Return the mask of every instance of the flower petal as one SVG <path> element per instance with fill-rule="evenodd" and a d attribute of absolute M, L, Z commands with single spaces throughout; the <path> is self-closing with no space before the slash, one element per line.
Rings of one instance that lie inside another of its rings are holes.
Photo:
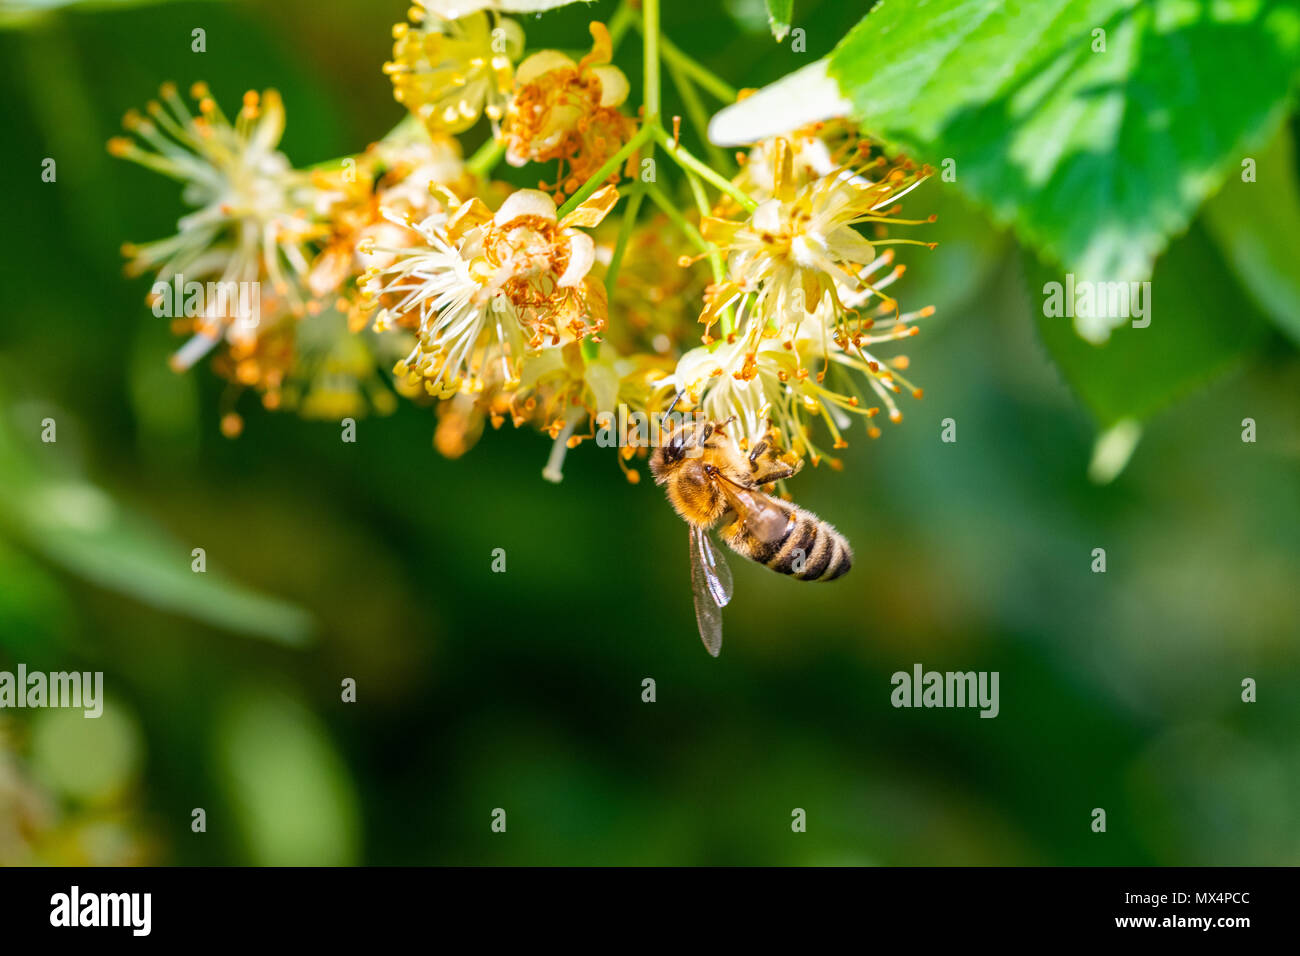
<path fill-rule="evenodd" d="M 599 224 L 618 201 L 619 197 L 616 187 L 610 184 L 603 186 L 564 217 L 560 224 L 562 228 L 582 227 L 590 228 Z"/>
<path fill-rule="evenodd" d="M 703 239 L 720 247 L 726 247 L 732 245 L 735 235 L 743 224 L 730 220 L 712 216 L 702 217 L 700 229 Z"/>
<path fill-rule="evenodd" d="M 868 240 L 850 226 L 841 226 L 830 233 L 826 241 L 827 251 L 836 259 L 864 265 L 873 261 L 875 257 L 874 247 Z"/>
<path fill-rule="evenodd" d="M 754 231 L 761 233 L 779 233 L 781 229 L 781 213 L 782 203 L 775 198 L 761 202 L 751 215 L 751 226 Z"/>
<path fill-rule="evenodd" d="M 581 61 L 580 68 L 585 69 L 597 64 L 609 64 L 612 60 L 612 39 L 605 25 L 598 21 L 591 21 L 589 25 L 589 31 L 593 39 L 592 50 Z"/>
<path fill-rule="evenodd" d="M 590 71 L 601 81 L 601 97 L 599 106 L 609 108 L 620 106 L 626 99 L 629 93 L 629 83 L 625 75 L 618 67 L 611 65 L 594 66 Z"/>
<path fill-rule="evenodd" d="M 569 261 L 565 271 L 558 281 L 558 286 L 566 288 L 577 286 L 590 270 L 595 261 L 595 246 L 591 237 L 584 233 L 575 231 L 568 234 L 569 246 Z"/>
<path fill-rule="evenodd" d="M 596 413 L 616 411 L 620 381 L 617 372 L 612 365 L 601 361 L 595 361 L 587 364 L 584 370 L 584 378 L 592 393 L 593 403 Z"/>
<path fill-rule="evenodd" d="M 566 55 L 556 50 L 543 50 L 529 56 L 516 69 L 515 74 L 516 86 L 530 83 L 551 70 L 565 68 L 576 68 L 574 61 Z"/>
<path fill-rule="evenodd" d="M 538 217 L 552 223 L 556 222 L 556 207 L 552 198 L 544 192 L 532 189 L 520 189 L 509 196 L 502 204 L 493 218 L 495 225 L 502 226 L 514 220 L 525 217 Z"/>
<path fill-rule="evenodd" d="M 447 223 L 446 230 L 450 238 L 454 241 L 459 239 L 464 233 L 473 228 L 484 224 L 492 219 L 491 210 L 481 201 L 476 197 L 458 206 Z"/>

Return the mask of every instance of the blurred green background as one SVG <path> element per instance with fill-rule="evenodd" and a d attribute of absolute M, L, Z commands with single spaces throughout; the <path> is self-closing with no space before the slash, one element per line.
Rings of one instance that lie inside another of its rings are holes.
<path fill-rule="evenodd" d="M 812 588 L 733 560 L 737 583 L 721 659 L 709 659 L 694 632 L 684 527 L 651 483 L 625 484 L 609 452 L 587 445 L 570 454 L 560 486 L 539 479 L 550 443 L 532 431 L 491 431 L 464 459 L 445 461 L 432 450 L 433 413 L 406 403 L 391 417 L 362 420 L 356 445 L 340 442 L 338 425 L 261 412 L 245 397 L 245 435 L 229 442 L 217 431 L 219 383 L 207 370 L 176 377 L 165 366 L 173 339 L 142 301 L 150 282 L 122 278 L 119 243 L 169 235 L 184 209 L 174 185 L 104 152 L 124 110 L 149 100 L 162 80 L 206 80 L 224 104 L 251 88 L 278 87 L 289 111 L 283 150 L 299 166 L 358 150 L 402 118 L 381 70 L 404 2 L 104 4 L 55 10 L 0 31 L 0 94 L 7 105 L 0 378 L 0 669 L 103 670 L 109 704 L 98 722 L 67 711 L 0 711 L 0 863 L 331 864 L 1294 864 L 1300 861 L 1300 670 L 1295 653 L 1300 607 L 1300 369 L 1293 346 L 1272 333 L 1229 373 L 1152 418 L 1127 470 L 1105 487 L 1087 480 L 1096 428 L 1044 352 L 1034 318 L 1041 308 L 1018 246 L 934 180 L 907 200 L 910 213 L 939 212 L 937 252 L 908 255 L 903 306 L 939 306 L 907 351 L 926 396 L 876 443 L 856 434 L 841 472 L 807 469 L 790 490 L 854 542 L 858 566 L 839 584 Z M 808 53 L 772 44 L 760 1 L 666 3 L 664 28 L 680 45 L 739 86 L 760 86 L 827 52 L 862 13 L 856 4 L 798 2 Z M 890 675 L 919 661 L 928 669 L 1000 671 L 1001 711 L 892 709 Z M 523 21 L 531 46 L 585 47 L 585 19 L 610 15 L 607 3 Z M 1217 275 L 1187 264 L 1165 286 L 1205 287 L 1246 314 L 1252 307 L 1219 262 Z M 641 68 L 634 38 L 618 58 L 634 81 Z M 1258 703 L 1241 703 L 1242 678 L 1258 681 Z M 56 418 L 58 443 L 40 443 L 43 418 Z M 194 547 L 206 549 L 208 574 L 190 573 Z M 1092 808 L 1107 809 L 1107 833 L 1091 832 Z M 207 53 L 189 51 L 194 27 L 207 30 Z M 1107 549 L 1108 573 L 1090 572 L 1095 547 Z M 956 419 L 958 442 L 940 442 L 942 419 Z M 807 833 L 791 833 L 792 809 L 807 810 Z M 45 156 L 57 159 L 57 183 L 40 181 Z M 507 573 L 490 573 L 494 548 L 506 549 Z M 342 679 L 357 680 L 357 702 L 340 701 Z M 1241 442 L 1244 417 L 1258 422 L 1258 442 Z M 489 829 L 496 807 L 508 811 L 506 834 Z M 645 677 L 657 681 L 657 703 L 640 700 Z M 192 809 L 206 810 L 206 833 L 191 831 Z"/>

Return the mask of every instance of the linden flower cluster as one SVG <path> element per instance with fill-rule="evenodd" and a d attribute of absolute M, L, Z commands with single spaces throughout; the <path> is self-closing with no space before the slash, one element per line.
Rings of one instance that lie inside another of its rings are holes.
<path fill-rule="evenodd" d="M 433 447 L 450 458 L 465 454 L 490 426 L 531 426 L 552 440 L 543 476 L 559 481 L 566 452 L 627 422 L 676 409 L 728 421 L 743 448 L 772 431 L 789 456 L 832 463 L 856 421 L 877 438 L 877 415 L 901 421 L 900 394 L 922 395 L 906 377 L 907 358 L 879 352 L 914 333 L 931 308 L 904 310 L 892 291 L 904 272 L 892 246 L 917 240 L 890 238 L 889 229 L 932 221 L 899 218 L 899 204 L 931 171 L 886 155 L 847 121 L 816 122 L 760 139 L 733 158 L 710 146 L 709 163 L 682 145 L 680 118 L 659 116 L 658 57 L 667 56 L 683 102 L 698 105 L 704 92 L 727 104 L 744 98 L 669 43 L 658 44 L 658 0 L 622 5 L 608 24 L 592 22 L 587 54 L 528 49 L 523 29 L 506 14 L 536 13 L 572 0 L 421 0 L 393 30 L 393 54 L 382 70 L 409 116 L 384 138 L 351 156 L 296 169 L 278 148 L 286 113 L 276 92 L 247 93 L 232 121 L 203 84 L 192 87 L 193 110 L 169 83 L 144 112 L 129 112 L 109 151 L 179 181 L 187 211 L 172 237 L 125 248 L 129 275 L 154 274 L 151 304 L 188 337 L 172 363 L 180 371 L 210 354 L 212 370 L 227 381 L 221 429 L 232 438 L 245 426 L 236 404 L 251 390 L 264 407 L 332 420 L 394 410 L 399 396 L 434 407 Z M 160 311 L 161 291 L 182 279 L 254 289 L 253 299 L 211 295 Z M 620 44 L 634 26 L 644 41 L 644 101 L 631 107 L 629 79 L 614 62 Z M 621 425 L 615 462 L 630 482 L 647 450 Z M 467 159 L 457 136 L 483 143 Z"/>
<path fill-rule="evenodd" d="M 900 374 L 909 364 L 903 356 L 885 363 L 869 349 L 918 332 L 913 322 L 932 313 L 930 308 L 904 313 L 885 290 L 903 274 L 902 266 L 893 266 L 893 253 L 878 246 L 911 240 L 867 239 L 856 227 L 880 228 L 893 223 L 918 224 L 890 216 L 897 201 L 930 174 L 904 161 L 892 165 L 881 157 L 854 165 L 834 165 L 821 138 L 777 138 L 758 147 L 747 177 L 752 196 L 765 196 L 745 218 L 705 217 L 701 234 L 716 249 L 727 254 L 727 275 L 707 289 L 701 320 L 708 330 L 722 321 L 726 342 L 696 349 L 684 355 L 669 383 L 718 420 L 737 416 L 742 448 L 774 427 L 785 449 L 818 463 L 823 456 L 809 426 L 814 419 L 822 419 L 836 449 L 847 446 L 842 434 L 856 414 L 868 420 L 867 433 L 876 438 L 880 430 L 870 422 L 884 406 L 895 423 L 903 416 L 893 396 L 904 389 L 919 399 L 921 392 Z"/>

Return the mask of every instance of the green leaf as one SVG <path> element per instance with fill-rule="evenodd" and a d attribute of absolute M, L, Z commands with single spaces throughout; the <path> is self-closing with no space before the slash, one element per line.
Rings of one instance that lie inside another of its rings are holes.
<path fill-rule="evenodd" d="M 773 35 L 778 43 L 783 40 L 791 28 L 793 0 L 765 0 L 768 13 L 768 21 Z"/>
<path fill-rule="evenodd" d="M 1230 177 L 1221 191 L 1207 203 L 1204 213 L 1206 225 L 1253 301 L 1295 342 L 1300 345 L 1300 271 L 1296 270 L 1300 255 L 1300 190 L 1297 186 L 1295 146 L 1290 127 L 1284 125 L 1269 147 L 1256 156 L 1244 157 L 1241 175 Z"/>
<path fill-rule="evenodd" d="M 312 622 L 305 611 L 294 605 L 249 589 L 210 566 L 203 574 L 191 570 L 191 545 L 177 541 L 140 516 L 129 513 L 97 487 L 80 481 L 62 481 L 31 489 L 10 500 L 12 526 L 34 550 L 75 575 L 156 608 L 186 616 L 230 631 L 263 637 L 294 646 L 308 643 Z"/>
<path fill-rule="evenodd" d="M 111 496 L 60 463 L 73 439 L 73 417 L 58 415 L 58 441 L 47 445 L 35 440 L 43 416 L 33 404 L 10 407 L 6 399 L 0 406 L 11 413 L 0 417 L 0 539 L 8 538 L 78 577 L 160 609 L 180 614 L 221 628 L 299 646 L 311 640 L 312 619 L 301 607 L 243 586 L 210 566 L 204 574 L 191 570 L 191 544 L 179 542 L 144 517 L 120 505 Z M 216 555 L 207 555 L 209 566 L 221 563 Z"/>
<path fill-rule="evenodd" d="M 1254 310 L 1226 271 L 1212 244 L 1199 226 L 1172 245 L 1158 263 L 1147 294 L 1149 324 L 1146 328 L 1119 327 L 1104 345 L 1094 345 L 1076 336 L 1068 318 L 1047 316 L 1041 305 L 1047 298 L 1046 283 L 1063 281 L 1063 276 L 1026 257 L 1026 274 L 1040 339 L 1069 384 L 1104 429 L 1128 421 L 1139 422 L 1235 366 L 1260 347 L 1271 331 L 1266 320 Z"/>
<path fill-rule="evenodd" d="M 1294 5 L 1243 0 L 1202 3 L 1189 0 L 1038 0 L 1029 4 L 991 0 L 936 0 L 922 5 L 886 0 L 845 38 L 830 57 L 829 71 L 865 129 L 936 167 L 952 159 L 956 185 L 1015 228 L 1023 240 L 1085 278 L 1145 280 L 1170 237 L 1187 227 L 1200 203 L 1222 182 L 1227 170 L 1281 118 L 1300 62 L 1300 13 Z"/>

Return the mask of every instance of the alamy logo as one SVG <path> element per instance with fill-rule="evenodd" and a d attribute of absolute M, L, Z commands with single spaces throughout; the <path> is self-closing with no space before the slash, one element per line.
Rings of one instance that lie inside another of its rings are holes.
<path fill-rule="evenodd" d="M 980 718 L 995 718 L 999 712 L 999 672 L 952 672 L 924 671 L 920 663 L 915 663 L 912 673 L 901 671 L 892 674 L 891 681 L 895 688 L 891 695 L 891 703 L 896 708 L 927 707 L 980 707 Z"/>
<path fill-rule="evenodd" d="M 1147 328 L 1151 320 L 1151 282 L 1100 281 L 1078 280 L 1073 273 L 1066 275 L 1064 284 L 1054 281 L 1047 282 L 1043 288 L 1044 299 L 1043 315 L 1050 318 L 1064 317 L 1079 320 L 1081 331 L 1087 329 L 1096 332 L 1103 328 L 1113 328 L 1130 319 L 1132 328 Z"/>
<path fill-rule="evenodd" d="M 598 447 L 606 448 L 619 447 L 648 448 L 659 447 L 677 430 L 687 424 L 702 425 L 709 420 L 704 413 L 698 410 L 691 412 L 669 412 L 665 414 L 652 414 L 620 404 L 616 412 L 602 411 L 594 418 L 597 429 L 595 440 Z M 699 457 L 704 450 L 693 445 L 685 449 L 686 457 L 691 458 Z"/>
<path fill-rule="evenodd" d="M 81 893 L 78 886 L 73 885 L 68 893 L 56 893 L 51 898 L 50 925 L 56 927 L 130 927 L 134 936 L 148 936 L 151 931 L 151 893 Z"/>
<path fill-rule="evenodd" d="M 0 708 L 82 708 L 86 718 L 99 718 L 103 711 L 103 672 L 28 672 L 25 664 L 18 664 L 17 673 L 0 670 Z"/>
<path fill-rule="evenodd" d="M 233 321 L 240 329 L 256 329 L 260 322 L 260 282 L 254 281 L 218 280 L 204 283 L 192 280 L 187 281 L 182 274 L 176 273 L 170 281 L 160 280 L 154 283 L 150 296 L 153 313 L 160 318 L 202 317 L 214 320 Z"/>

